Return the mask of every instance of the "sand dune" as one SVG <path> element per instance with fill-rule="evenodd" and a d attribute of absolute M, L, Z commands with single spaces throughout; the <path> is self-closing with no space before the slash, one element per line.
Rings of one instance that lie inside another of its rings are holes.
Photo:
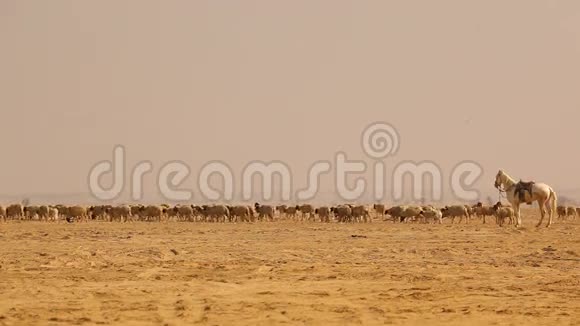
<path fill-rule="evenodd" d="M 533 227 L 538 218 L 527 216 L 522 230 L 475 222 L 468 225 L 421 225 L 380 222 L 353 225 L 281 222 L 248 224 L 160 223 L 115 223 L 97 222 L 70 224 L 53 224 L 30 222 L 0 224 L 0 325 L 69 324 L 186 325 L 194 323 L 220 325 L 314 324 L 322 325 L 371 324 L 525 325 L 540 324 L 556 325 L 580 324 L 580 220 L 555 223 L 551 229 Z"/>

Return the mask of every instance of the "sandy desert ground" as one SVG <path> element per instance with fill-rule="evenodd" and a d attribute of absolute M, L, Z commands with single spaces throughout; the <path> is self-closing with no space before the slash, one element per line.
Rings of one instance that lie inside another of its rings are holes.
<path fill-rule="evenodd" d="M 118 223 L 96 222 L 73 224 L 57 224 L 34 222 L 13 222 L 0 224 L 0 325 L 114 324 L 133 325 L 259 325 L 282 324 L 314 325 L 379 324 L 430 325 L 436 324 L 459 325 L 580 325 L 580 220 L 556 223 L 552 228 L 534 228 L 538 216 L 526 214 L 522 230 L 482 223 L 430 225 L 377 222 L 370 224 L 335 224 L 278 222 L 247 224 L 163 223 Z"/>

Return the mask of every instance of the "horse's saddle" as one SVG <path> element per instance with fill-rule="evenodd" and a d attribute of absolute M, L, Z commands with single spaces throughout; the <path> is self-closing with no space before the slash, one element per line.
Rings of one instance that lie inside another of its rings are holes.
<path fill-rule="evenodd" d="M 518 197 L 520 202 L 525 202 L 529 205 L 533 204 L 532 203 L 531 201 L 526 201 L 525 198 L 525 193 L 528 192 L 531 198 L 532 196 L 532 188 L 535 183 L 534 181 L 525 182 L 520 180 L 516 185 L 514 194 Z"/>

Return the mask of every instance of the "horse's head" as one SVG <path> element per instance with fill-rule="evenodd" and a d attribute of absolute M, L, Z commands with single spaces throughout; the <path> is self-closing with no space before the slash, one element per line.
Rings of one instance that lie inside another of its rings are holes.
<path fill-rule="evenodd" d="M 494 187 L 498 189 L 502 186 L 504 180 L 503 179 L 504 174 L 502 170 L 500 169 L 496 175 L 495 181 L 494 183 Z"/>

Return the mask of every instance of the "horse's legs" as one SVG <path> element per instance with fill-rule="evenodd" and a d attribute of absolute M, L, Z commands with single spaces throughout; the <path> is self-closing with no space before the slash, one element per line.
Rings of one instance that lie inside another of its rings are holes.
<path fill-rule="evenodd" d="M 514 211 L 516 219 L 516 225 L 515 223 L 516 228 L 521 226 L 521 219 L 520 208 L 519 204 L 516 204 L 514 207 Z"/>
<path fill-rule="evenodd" d="M 541 226 L 545 216 L 546 216 L 546 210 L 545 203 L 543 203 L 538 200 L 538 204 L 540 207 L 540 220 L 536 226 L 537 227 Z"/>
<path fill-rule="evenodd" d="M 535 226 L 537 227 L 541 226 L 543 220 L 545 216 L 546 210 L 545 211 L 545 206 L 546 202 L 544 201 L 538 200 L 538 204 L 540 208 L 540 210 L 541 216 L 539 221 L 537 225 Z"/>
<path fill-rule="evenodd" d="M 546 227 L 548 227 L 552 224 L 553 218 L 553 212 L 557 209 L 554 197 L 551 197 L 551 196 L 546 199 L 546 202 L 549 202 L 548 207 L 549 205 L 549 219 L 547 224 Z"/>

